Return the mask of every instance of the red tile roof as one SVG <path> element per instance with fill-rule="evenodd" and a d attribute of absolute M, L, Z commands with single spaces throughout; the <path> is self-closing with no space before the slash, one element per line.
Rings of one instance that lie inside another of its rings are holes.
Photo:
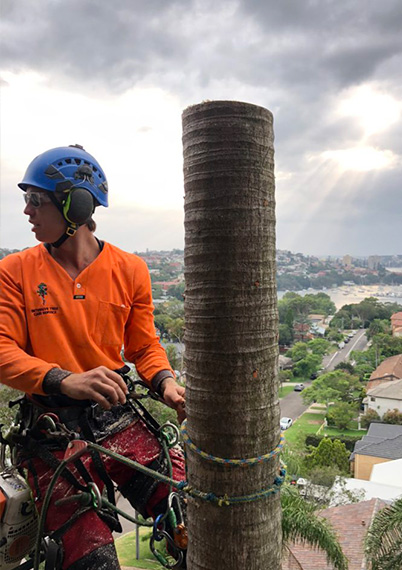
<path fill-rule="evenodd" d="M 379 365 L 375 371 L 371 374 L 370 379 L 366 387 L 367 391 L 373 388 L 383 382 L 393 380 L 402 379 L 402 355 L 396 355 L 385 360 Z"/>
<path fill-rule="evenodd" d="M 377 498 L 372 500 L 325 509 L 320 515 L 327 519 L 332 525 L 337 535 L 343 551 L 348 559 L 349 565 L 349 570 L 361 570 L 366 568 L 363 543 L 365 535 L 371 523 L 374 516 L 380 509 L 385 507 L 386 503 Z M 292 543 L 288 545 L 291 555 L 286 561 L 286 555 L 282 568 L 285 570 L 293 570 L 296 559 L 303 570 L 333 570 L 333 566 L 327 562 L 326 555 L 323 551 L 314 549 L 305 544 L 299 543 Z"/>

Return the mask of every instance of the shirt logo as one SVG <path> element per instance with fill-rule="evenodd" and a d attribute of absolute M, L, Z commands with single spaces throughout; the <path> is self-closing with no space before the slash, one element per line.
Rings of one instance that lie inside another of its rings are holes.
<path fill-rule="evenodd" d="M 47 290 L 47 285 L 43 282 L 38 285 L 38 288 L 36 292 L 38 295 L 42 300 L 42 304 L 45 305 L 46 303 L 45 297 L 46 297 L 48 293 Z"/>

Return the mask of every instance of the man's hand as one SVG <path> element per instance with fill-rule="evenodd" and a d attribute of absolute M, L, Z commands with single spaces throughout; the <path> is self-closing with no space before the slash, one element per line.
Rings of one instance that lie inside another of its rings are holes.
<path fill-rule="evenodd" d="M 161 385 L 161 393 L 163 398 L 168 406 L 176 410 L 178 418 L 180 424 L 186 418 L 185 407 L 185 388 L 181 386 L 172 378 L 166 378 Z"/>
<path fill-rule="evenodd" d="M 61 393 L 75 399 L 80 400 L 90 399 L 96 402 L 104 409 L 109 410 L 113 406 L 119 403 L 124 404 L 128 393 L 128 389 L 122 377 L 117 373 L 104 366 L 101 366 L 83 373 L 72 374 L 63 379 L 60 386 Z"/>

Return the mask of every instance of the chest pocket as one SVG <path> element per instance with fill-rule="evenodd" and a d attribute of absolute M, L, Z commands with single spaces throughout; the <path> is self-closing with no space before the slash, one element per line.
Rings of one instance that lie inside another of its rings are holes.
<path fill-rule="evenodd" d="M 96 322 L 96 327 L 94 336 L 97 343 L 104 346 L 122 346 L 124 339 L 124 328 L 130 312 L 130 308 L 116 304 L 103 301 L 99 301 L 98 312 Z"/>

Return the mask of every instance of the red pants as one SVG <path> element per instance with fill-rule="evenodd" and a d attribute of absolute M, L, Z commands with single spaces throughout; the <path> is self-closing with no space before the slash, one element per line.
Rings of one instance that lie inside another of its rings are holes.
<path fill-rule="evenodd" d="M 100 519 L 95 510 L 89 510 L 79 517 L 65 533 L 62 538 L 64 549 L 63 569 L 68 569 L 71 564 L 99 547 L 113 542 L 112 534 L 106 523 Z M 148 465 L 159 456 L 161 448 L 157 438 L 145 427 L 140 420 L 120 432 L 102 441 L 103 446 L 143 465 Z M 64 478 L 60 476 L 53 491 L 46 521 L 46 532 L 55 531 L 69 520 L 79 507 L 77 502 L 67 503 L 57 507 L 54 503 L 59 499 L 71 495 L 77 494 L 77 489 Z M 134 475 L 135 471 L 110 457 L 102 456 L 106 470 L 112 480 L 120 486 L 128 482 Z M 37 502 L 37 508 L 41 510 L 44 497 L 53 474 L 51 468 L 39 458 L 33 458 L 33 463 L 36 471 L 37 483 L 41 492 L 41 498 Z M 170 453 L 173 470 L 173 478 L 178 481 L 185 479 L 184 459 L 181 453 L 174 448 Z M 168 495 L 168 486 L 160 483 L 147 504 L 148 513 L 152 516 L 154 507 Z M 104 485 L 100 478 L 89 454 L 84 454 L 80 459 L 101 491 Z M 74 465 L 70 463 L 69 468 L 82 485 L 86 485 Z M 35 497 L 36 491 L 33 475 L 29 471 L 29 482 Z M 64 451 L 53 453 L 59 460 L 63 459 Z"/>

